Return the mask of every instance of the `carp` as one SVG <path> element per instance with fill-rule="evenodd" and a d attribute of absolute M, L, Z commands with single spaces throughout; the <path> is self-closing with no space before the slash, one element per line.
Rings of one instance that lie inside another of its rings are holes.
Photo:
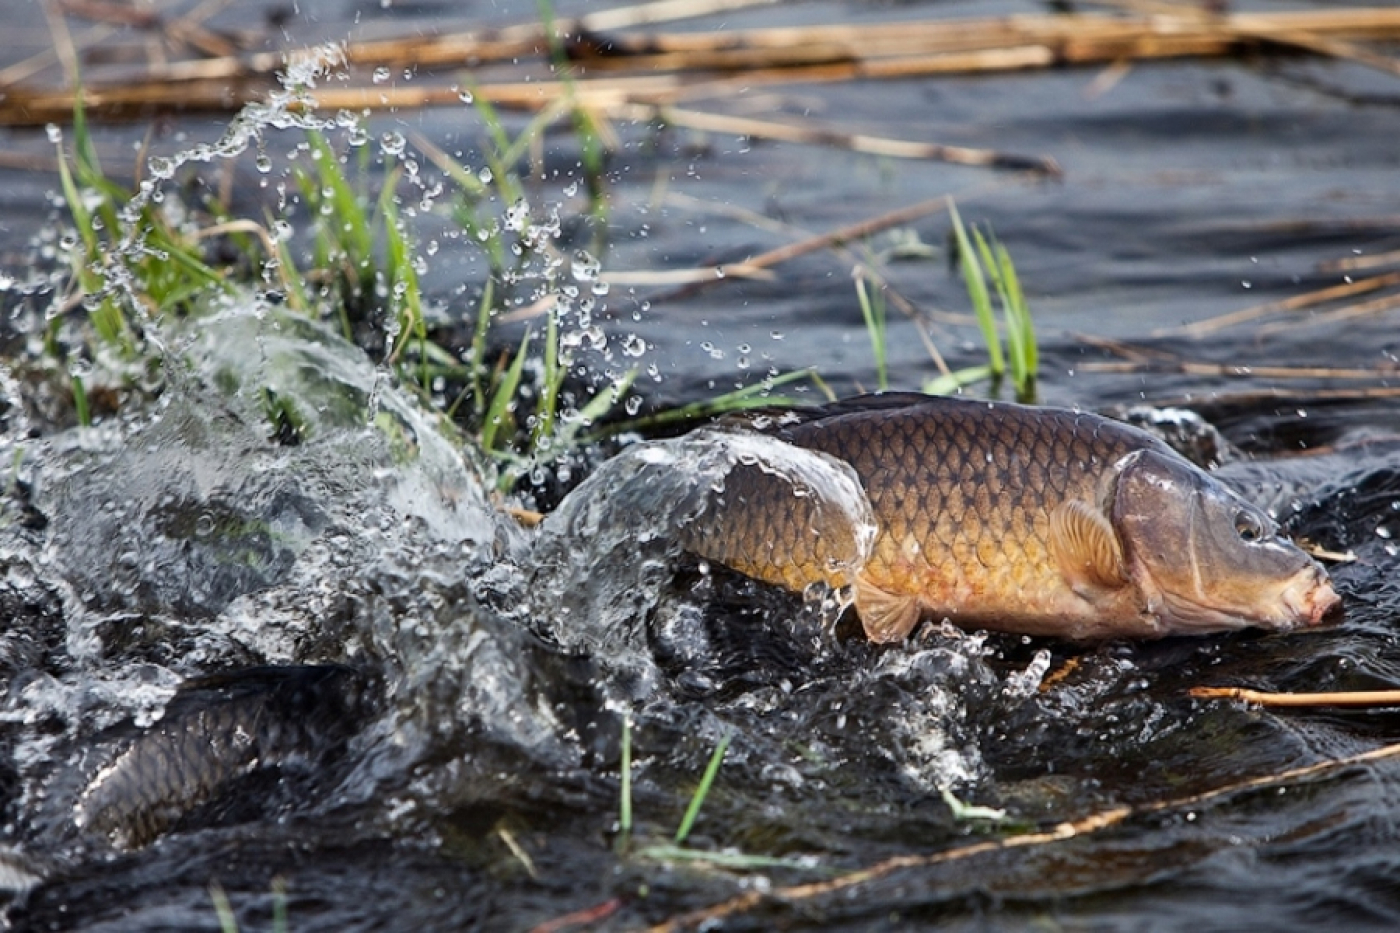
<path fill-rule="evenodd" d="M 702 520 L 682 531 L 682 544 L 696 554 L 761 580 L 795 589 L 817 582 L 853 589 L 855 609 L 871 641 L 903 640 L 923 617 L 945 618 L 961 626 L 1080 640 L 1210 633 L 1252 626 L 1277 630 L 1316 625 L 1341 602 L 1319 563 L 1281 535 L 1271 517 L 1147 432 L 1088 412 L 909 394 L 886 394 L 750 418 L 748 426 L 788 443 L 833 457 L 852 466 L 869 500 L 878 530 L 870 554 L 858 570 L 836 572 L 813 543 L 843 537 L 845 529 L 823 527 L 820 510 L 794 506 L 791 487 L 758 470 L 736 468 Z"/>

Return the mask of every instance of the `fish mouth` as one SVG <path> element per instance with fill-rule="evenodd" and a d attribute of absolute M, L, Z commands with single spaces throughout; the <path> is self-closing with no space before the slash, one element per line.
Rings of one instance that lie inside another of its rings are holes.
<path fill-rule="evenodd" d="M 1327 622 L 1334 622 L 1340 619 L 1342 602 L 1326 574 L 1321 568 L 1313 567 L 1311 573 L 1303 576 L 1283 593 L 1284 602 L 1299 627 L 1311 628 L 1320 626 Z"/>

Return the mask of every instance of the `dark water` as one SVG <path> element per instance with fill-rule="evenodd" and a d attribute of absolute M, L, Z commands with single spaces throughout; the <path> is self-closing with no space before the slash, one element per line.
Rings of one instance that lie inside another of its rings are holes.
<path fill-rule="evenodd" d="M 1042 397 L 1098 409 L 1146 401 L 1190 406 L 1268 467 L 1228 466 L 1274 504 L 1292 532 L 1358 559 L 1333 568 L 1347 618 L 1327 631 L 1094 646 L 944 633 L 891 649 L 824 635 L 822 613 L 794 598 L 678 556 L 663 533 L 677 506 L 668 487 L 617 512 L 576 506 L 579 534 L 534 541 L 490 507 L 477 457 L 462 459 L 356 349 L 251 301 L 194 330 L 170 321 L 166 334 L 195 361 L 164 395 L 86 432 L 58 429 L 11 385 L 0 462 L 16 462 L 1 529 L 0 881 L 19 889 L 0 910 L 11 929 L 219 929 L 208 885 L 226 889 L 244 930 L 271 926 L 274 878 L 285 879 L 291 930 L 522 929 L 611 901 L 599 929 L 641 928 L 751 892 L 768 892 L 717 928 L 1285 929 L 1320 923 L 1393 930 L 1400 921 L 1400 762 L 1385 760 L 1189 801 L 1239 783 L 1400 741 L 1400 714 L 1389 711 L 1264 711 L 1187 697 L 1200 683 L 1298 691 L 1400 688 L 1396 535 L 1400 535 L 1400 409 L 1384 392 L 1399 349 L 1393 314 L 1260 334 L 1242 327 L 1202 339 L 1153 332 L 1343 281 L 1322 262 L 1400 248 L 1400 85 L 1355 66 L 1272 59 L 1254 63 L 1140 65 L 1096 97 L 1093 70 L 783 90 L 782 111 L 866 132 L 1055 157 L 1063 180 L 750 141 L 619 127 L 625 146 L 613 157 L 607 274 L 737 260 L 789 241 L 725 213 L 740 207 L 815 233 L 947 192 L 969 220 L 989 221 L 1014 255 L 1043 339 Z M 642 336 L 662 381 L 647 384 L 648 401 L 691 401 L 777 371 L 813 365 L 839 393 L 874 386 L 874 367 L 845 259 L 821 251 L 779 267 L 774 282 L 723 281 L 681 298 L 660 286 L 614 284 L 605 301 L 609 337 Z M 937 258 L 891 264 L 893 284 L 936 319 L 932 335 L 954 367 L 981 361 L 961 290 L 942 253 L 948 220 L 937 214 L 912 225 Z M 292 35 L 309 40 L 532 14 L 487 6 L 363 11 L 325 3 L 292 16 Z M 51 215 L 52 176 L 6 172 L 4 272 L 28 282 Z M 733 739 L 689 846 L 781 861 L 732 870 L 647 854 L 674 833 L 711 751 L 725 734 Z M 728 23 L 883 19 L 990 11 L 990 6 L 824 4 L 725 17 Z M 314 440 L 295 448 L 268 442 L 254 388 L 266 382 L 319 404 Z M 1124 806 L 1138 812 L 1099 832 L 934 863 L 928 855 L 1041 830 Z M 478 257 L 447 248 L 428 260 L 428 290 L 469 307 L 482 271 Z M 908 320 L 891 318 L 892 382 L 909 389 L 937 374 Z M 1365 379 L 1184 373 L 1179 362 L 1382 371 Z M 384 119 L 466 149 L 480 126 L 455 110 Z M 617 834 L 623 717 L 631 717 L 634 837 L 625 851 Z M 1007 825 L 954 817 L 939 790 L 1007 811 Z M 1120 339 L 1157 355 L 1134 372 L 1104 369 L 1125 357 L 1081 337 Z M 156 141 L 168 151 L 218 134 L 222 121 L 197 120 Z M 911 861 L 825 893 L 788 886 L 833 880 L 901 856 Z M 114 128 L 98 136 L 114 160 L 144 131 Z M 5 147 L 42 155 L 45 135 L 9 132 Z M 562 135 L 550 157 L 567 178 L 578 157 Z M 8 292 L 18 318 L 44 298 Z M 675 488 L 704 471 L 678 459 Z M 1278 459 L 1330 446 L 1326 459 Z"/>

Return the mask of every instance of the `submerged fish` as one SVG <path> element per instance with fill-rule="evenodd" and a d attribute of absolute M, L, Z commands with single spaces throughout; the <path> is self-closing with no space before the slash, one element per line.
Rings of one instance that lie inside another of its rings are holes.
<path fill-rule="evenodd" d="M 89 781 L 74 809 L 75 825 L 106 836 L 120 848 L 141 847 L 201 808 L 256 811 L 265 801 L 239 783 L 262 774 L 283 781 L 293 772 L 316 776 L 317 768 L 333 761 L 362 723 L 374 701 L 373 686 L 365 674 L 337 665 L 248 668 L 195 679 L 182 686 L 154 725 L 114 744 L 118 751 Z"/>
<path fill-rule="evenodd" d="M 830 455 L 852 465 L 869 499 L 879 529 L 869 558 L 853 575 L 822 560 L 821 542 L 848 534 L 843 528 L 824 529 L 820 509 L 793 501 L 792 488 L 751 467 L 737 467 L 705 520 L 682 535 L 689 550 L 751 576 L 798 590 L 808 583 L 853 584 L 855 609 L 872 641 L 902 640 L 922 617 L 946 618 L 961 626 L 1081 639 L 1203 633 L 1254 626 L 1282 630 L 1316 624 L 1340 602 L 1321 566 L 1280 534 L 1272 518 L 1145 432 L 1091 413 L 905 394 L 861 397 L 819 408 L 786 413 L 754 426 L 792 444 Z"/>

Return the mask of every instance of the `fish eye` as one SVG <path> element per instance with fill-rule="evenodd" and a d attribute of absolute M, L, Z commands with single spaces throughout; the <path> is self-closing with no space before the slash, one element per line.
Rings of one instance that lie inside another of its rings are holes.
<path fill-rule="evenodd" d="M 1235 516 L 1235 526 L 1237 533 L 1241 540 L 1247 543 L 1254 543 L 1263 539 L 1266 535 L 1262 524 L 1256 516 L 1246 510 L 1240 509 Z"/>

